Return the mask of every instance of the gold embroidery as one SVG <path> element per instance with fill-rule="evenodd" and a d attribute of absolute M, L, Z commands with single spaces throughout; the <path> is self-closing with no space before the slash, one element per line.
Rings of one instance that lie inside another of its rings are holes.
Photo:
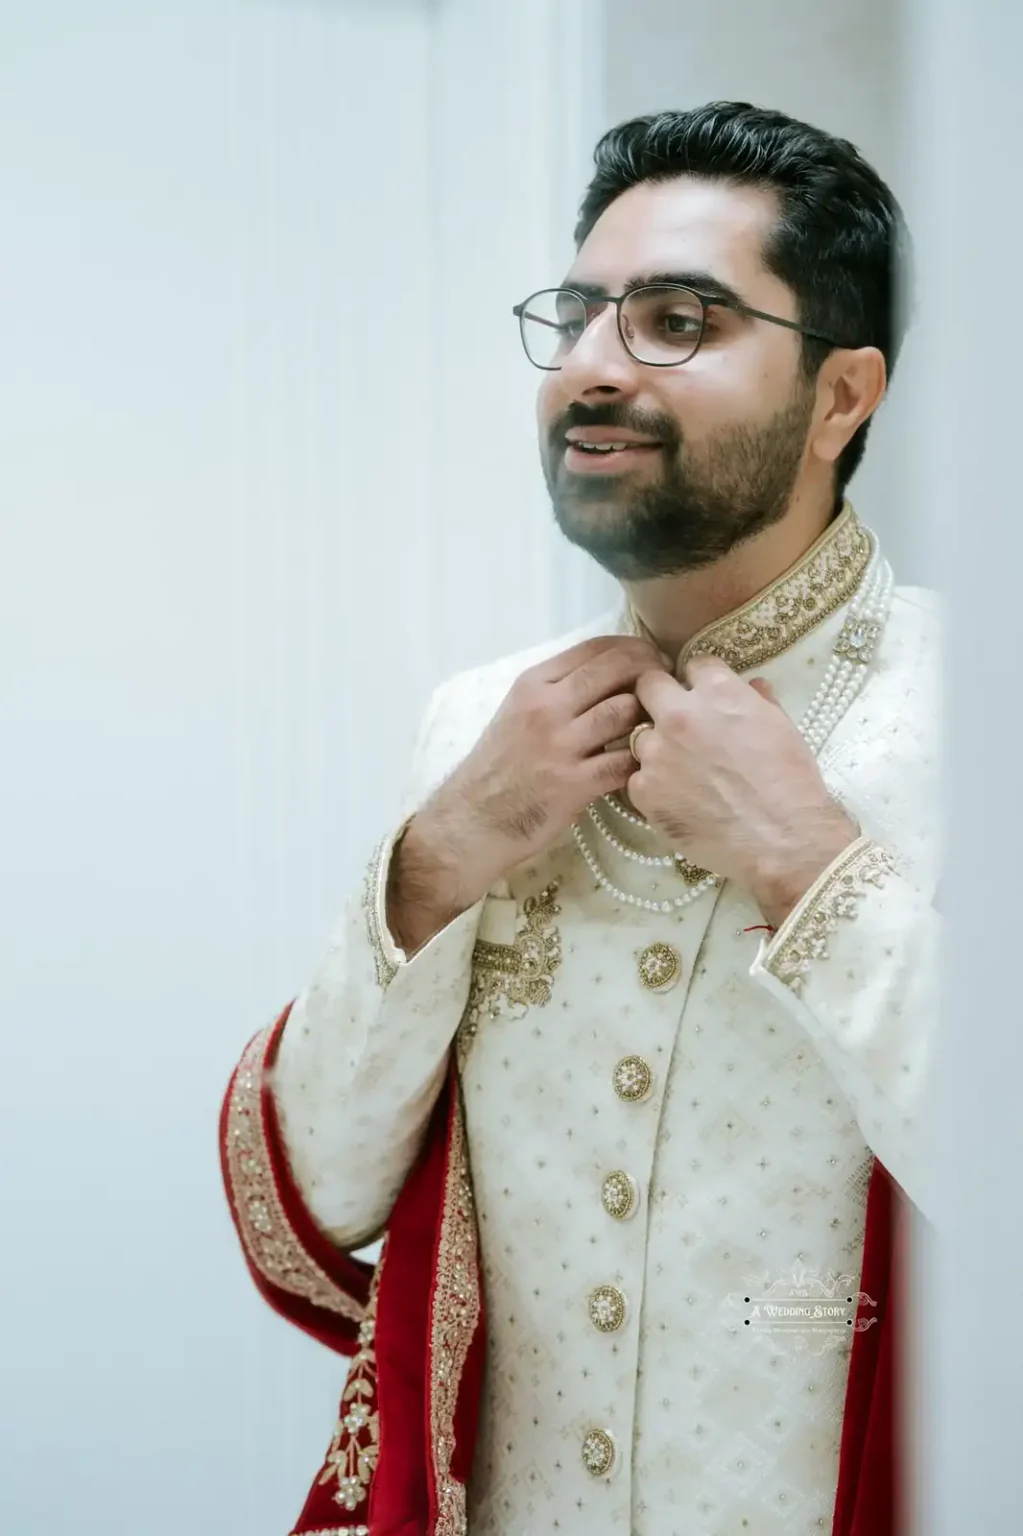
<path fill-rule="evenodd" d="M 430 1403 L 433 1465 L 438 1499 L 438 1515 L 433 1536 L 465 1536 L 467 1525 L 465 1486 L 450 1475 L 450 1468 L 454 1445 L 454 1418 L 465 1362 L 479 1320 L 480 1296 L 476 1222 L 463 1115 L 457 1087 L 453 1087 L 455 1102 L 432 1309 Z"/>
<path fill-rule="evenodd" d="M 797 563 L 752 600 L 699 632 L 682 650 L 679 665 L 701 654 L 723 658 L 737 673 L 765 664 L 809 633 L 853 596 L 862 580 L 873 550 L 874 538 L 859 521 L 850 503 L 846 503 L 839 515 Z M 625 628 L 636 634 L 649 636 L 640 619 L 629 610 L 626 615 Z"/>
<path fill-rule="evenodd" d="M 856 918 L 868 884 L 880 887 L 896 867 L 890 854 L 869 839 L 861 838 L 851 845 L 829 869 L 776 937 L 777 947 L 766 961 L 767 969 L 796 993 L 800 992 L 813 960 L 828 958 L 827 940 L 842 919 Z"/>
<path fill-rule="evenodd" d="M 357 1526 L 349 1526 L 325 1528 L 319 1528 L 315 1530 L 302 1532 L 300 1536 L 371 1536 L 370 1529 L 367 1525 L 361 1524 Z M 292 1532 L 290 1536 L 299 1536 L 298 1532 Z"/>
<path fill-rule="evenodd" d="M 554 900 L 558 884 L 555 880 L 536 897 L 528 897 L 524 903 L 519 932 L 513 944 L 498 944 L 478 940 L 474 948 L 472 977 L 467 1005 L 458 1032 L 457 1045 L 459 1064 L 463 1065 L 484 1017 L 496 1018 L 505 1012 L 516 1018 L 522 1017 L 529 1006 L 546 1006 L 551 999 L 553 977 L 562 961 L 560 933 L 554 921 L 561 910 Z"/>
<path fill-rule="evenodd" d="M 385 856 L 389 855 L 395 841 L 388 837 L 379 843 L 372 856 L 366 873 L 363 902 L 369 940 L 372 948 L 377 982 L 381 989 L 386 989 L 397 973 L 398 968 L 388 956 L 384 943 L 381 922 L 382 894 L 380 890 L 381 877 Z"/>
<path fill-rule="evenodd" d="M 339 1485 L 333 1499 L 346 1510 L 354 1513 L 367 1499 L 379 1452 L 379 1416 L 376 1401 L 377 1370 L 374 1342 L 377 1294 L 386 1253 L 386 1243 L 374 1273 L 365 1316 L 359 1331 L 359 1351 L 353 1358 L 341 1401 L 342 1415 L 326 1457 L 319 1484 L 324 1485 L 336 1478 Z"/>
<path fill-rule="evenodd" d="M 305 1250 L 291 1229 L 277 1192 L 264 1130 L 261 1097 L 264 1059 L 273 1028 L 255 1037 L 244 1053 L 233 1083 L 227 1117 L 226 1154 L 229 1181 L 242 1244 L 253 1265 L 273 1286 L 357 1322 L 364 1318 L 365 1308 L 336 1284 Z"/>

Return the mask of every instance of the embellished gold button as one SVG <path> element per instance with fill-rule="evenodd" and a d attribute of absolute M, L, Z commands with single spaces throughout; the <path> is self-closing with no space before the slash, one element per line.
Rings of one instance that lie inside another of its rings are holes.
<path fill-rule="evenodd" d="M 627 1220 L 635 1214 L 639 1201 L 639 1191 L 635 1180 L 624 1171 L 615 1170 L 604 1179 L 601 1191 L 601 1197 L 604 1208 L 609 1215 L 617 1220 Z"/>
<path fill-rule="evenodd" d="M 603 1285 L 596 1288 L 589 1296 L 589 1313 L 591 1322 L 599 1331 L 608 1333 L 616 1331 L 622 1327 L 626 1318 L 626 1300 L 624 1294 L 616 1287 L 609 1285 Z"/>
<path fill-rule="evenodd" d="M 614 1069 L 613 1080 L 614 1091 L 622 1099 L 628 1102 L 641 1102 L 650 1095 L 653 1083 L 653 1074 L 651 1068 L 641 1057 L 632 1055 L 623 1058 Z"/>
<path fill-rule="evenodd" d="M 646 989 L 657 992 L 667 991 L 677 983 L 681 975 L 681 958 L 679 952 L 671 945 L 664 942 L 656 942 L 643 949 L 638 958 L 638 970 L 641 983 Z"/>
<path fill-rule="evenodd" d="M 595 1429 L 587 1434 L 582 1445 L 582 1459 L 587 1471 L 596 1477 L 606 1476 L 613 1468 L 616 1455 L 616 1449 L 613 1437 L 605 1430 Z"/>

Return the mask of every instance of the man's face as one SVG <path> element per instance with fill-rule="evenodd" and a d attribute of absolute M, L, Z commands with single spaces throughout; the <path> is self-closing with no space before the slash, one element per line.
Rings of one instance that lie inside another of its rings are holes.
<path fill-rule="evenodd" d="M 620 579 L 643 579 L 702 567 L 784 516 L 801 469 L 816 396 L 800 365 L 801 339 L 798 333 L 718 307 L 710 308 L 703 340 L 696 356 L 676 367 L 650 367 L 633 360 L 621 342 L 612 306 L 597 311 L 557 371 L 546 374 L 538 399 L 541 457 L 558 524 L 567 537 Z M 763 266 L 762 250 L 778 211 L 773 193 L 684 177 L 664 184 L 642 184 L 619 196 L 602 215 L 577 255 L 566 281 L 617 296 L 638 281 L 672 274 L 701 291 L 735 293 L 750 307 L 790 320 L 798 319 L 793 291 Z M 647 445 L 599 456 L 574 442 L 614 437 L 609 427 L 645 439 Z"/>

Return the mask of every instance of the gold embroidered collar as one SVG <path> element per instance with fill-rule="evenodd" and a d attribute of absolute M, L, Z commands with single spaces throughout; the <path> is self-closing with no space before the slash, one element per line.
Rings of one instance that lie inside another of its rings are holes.
<path fill-rule="evenodd" d="M 685 646 L 679 658 L 679 665 L 697 655 L 715 655 L 739 672 L 764 664 L 796 643 L 852 598 L 863 578 L 874 548 L 874 537 L 863 527 L 849 502 L 799 561 L 750 601 L 699 631 Z M 647 634 L 644 625 L 629 607 L 626 622 L 633 633 Z"/>

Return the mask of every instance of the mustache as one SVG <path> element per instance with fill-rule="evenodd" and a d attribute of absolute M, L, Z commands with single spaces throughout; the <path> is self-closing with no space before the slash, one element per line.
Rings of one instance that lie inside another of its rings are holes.
<path fill-rule="evenodd" d="M 669 447 L 677 448 L 682 442 L 682 434 L 675 419 L 659 413 L 645 411 L 624 403 L 611 401 L 592 406 L 575 401 L 552 422 L 548 430 L 549 448 L 564 450 L 566 434 L 574 428 L 597 427 L 615 427 L 657 440 Z"/>

